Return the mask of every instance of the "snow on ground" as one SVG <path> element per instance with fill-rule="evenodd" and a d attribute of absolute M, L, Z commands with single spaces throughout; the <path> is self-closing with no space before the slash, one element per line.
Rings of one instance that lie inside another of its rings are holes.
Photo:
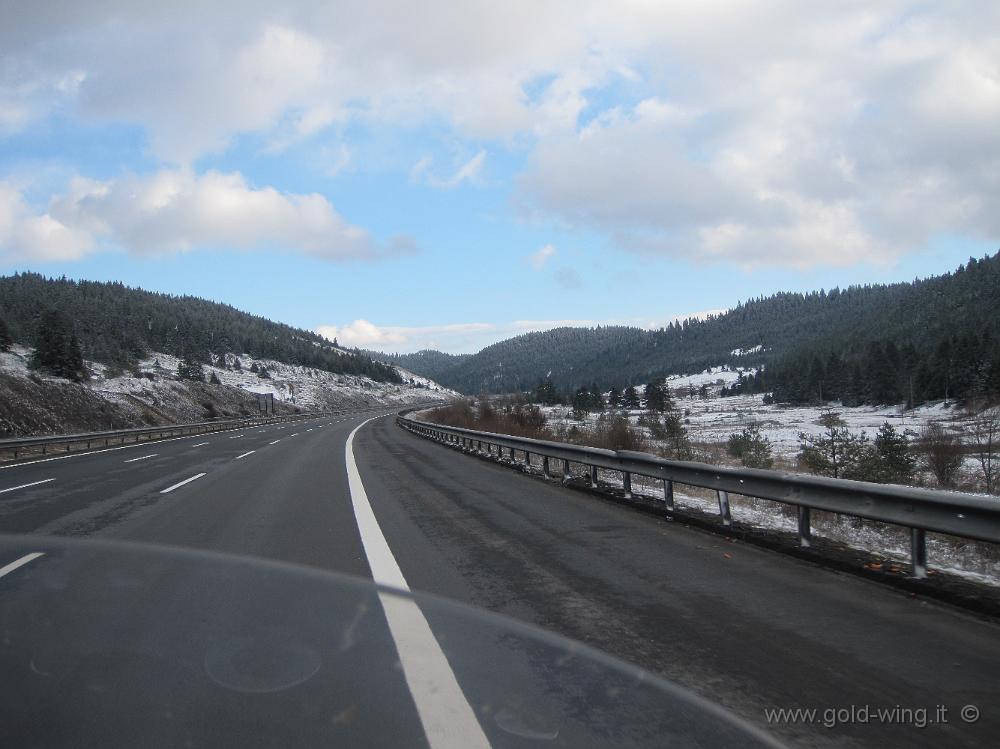
<path fill-rule="evenodd" d="M 381 383 L 362 376 L 333 373 L 304 366 L 287 364 L 268 359 L 256 359 L 246 354 L 238 356 L 230 354 L 225 357 L 213 357 L 214 365 L 203 366 L 206 380 L 214 374 L 221 383 L 255 393 L 271 393 L 276 400 L 307 410 L 350 402 L 359 398 L 366 402 L 388 405 L 402 405 L 436 399 L 450 398 L 457 394 L 431 381 L 401 370 L 405 383 Z M 97 380 L 91 384 L 104 392 L 138 394 L 149 389 L 151 381 L 145 377 L 122 376 L 105 379 L 103 365 L 92 365 Z M 161 380 L 175 379 L 180 358 L 167 354 L 155 353 L 139 363 L 139 370 Z M 265 369 L 268 377 L 260 376 Z"/>
<path fill-rule="evenodd" d="M 97 362 L 85 362 L 91 375 L 82 388 L 63 379 L 30 370 L 28 364 L 33 349 L 15 344 L 10 351 L 0 353 L 0 373 L 40 384 L 28 388 L 14 387 L 22 398 L 26 392 L 55 387 L 48 398 L 38 395 L 40 402 L 16 404 L 11 423 L 6 428 L 18 434 L 30 434 L 40 429 L 48 433 L 59 430 L 69 417 L 60 411 L 68 408 L 52 394 L 78 393 L 74 398 L 82 405 L 69 421 L 78 431 L 86 427 L 87 418 L 127 422 L 126 427 L 152 419 L 157 423 L 197 420 L 205 417 L 206 402 L 210 401 L 225 415 L 248 407 L 247 398 L 236 391 L 178 379 L 177 370 L 180 359 L 169 354 L 155 353 L 139 363 L 136 371 L 122 373 Z M 340 374 L 243 355 L 238 357 L 228 354 L 225 359 L 213 356 L 213 364 L 202 367 L 206 382 L 214 375 L 221 384 L 249 393 L 272 393 L 276 401 L 292 408 L 307 410 L 374 405 L 394 407 L 435 400 L 448 400 L 456 394 L 425 378 L 401 370 L 404 383 L 381 383 L 362 376 Z"/>
<path fill-rule="evenodd" d="M 724 447 L 730 435 L 755 422 L 771 442 L 774 456 L 788 468 L 795 470 L 800 434 L 817 435 L 825 431 L 818 419 L 830 409 L 838 414 L 853 432 L 865 431 L 871 438 L 887 420 L 898 430 L 910 432 L 911 438 L 932 422 L 937 421 L 950 430 L 964 430 L 969 424 L 969 416 L 954 403 L 936 402 L 906 411 L 900 406 L 869 406 L 845 407 L 830 403 L 828 407 L 764 404 L 762 395 L 719 396 L 720 388 L 738 380 L 738 371 L 716 367 L 698 374 L 668 377 L 676 406 L 683 415 L 689 437 L 695 445 Z M 832 516 L 814 521 L 814 533 L 851 546 L 905 562 L 910 558 L 906 529 L 863 522 L 844 516 Z M 993 585 L 1000 585 L 1000 560 L 994 548 L 957 538 L 928 534 L 928 556 L 933 564 L 950 572 Z M 732 508 L 734 519 L 757 527 L 794 532 L 797 526 L 794 515 L 783 511 L 780 504 L 763 500 L 733 497 Z M 588 414 L 577 420 L 568 406 L 542 407 L 550 426 L 557 434 L 574 426 L 583 430 L 594 427 L 598 414 Z M 687 505 L 706 512 L 718 512 L 717 499 L 710 493 L 678 492 L 674 498 L 680 507 Z M 708 398 L 689 397 L 690 387 L 697 389 L 703 384 L 708 385 Z M 971 477 L 977 469 L 974 457 L 968 456 L 962 470 Z M 635 425 L 643 410 L 628 411 L 629 421 Z M 601 479 L 614 483 L 621 480 L 619 475 L 609 474 Z M 651 483 L 647 491 L 658 497 L 659 486 Z M 633 484 L 638 492 L 644 480 L 636 478 Z M 724 449 L 717 449 L 715 454 L 724 455 Z M 654 441 L 650 449 L 655 452 L 657 447 Z"/>
<path fill-rule="evenodd" d="M 722 398 L 715 393 L 707 400 L 685 398 L 677 399 L 676 404 L 684 413 L 691 440 L 698 442 L 725 442 L 732 433 L 738 432 L 751 423 L 756 422 L 765 436 L 771 440 L 775 454 L 792 459 L 799 451 L 799 434 L 818 435 L 826 429 L 818 422 L 824 412 L 831 410 L 839 414 L 850 430 L 859 432 L 865 430 L 871 437 L 887 421 L 899 430 L 910 430 L 917 433 L 932 421 L 954 422 L 964 417 L 960 409 L 939 402 L 906 411 L 900 406 L 868 406 L 844 407 L 834 404 L 829 408 L 807 406 L 764 405 L 762 395 L 741 395 Z"/>
<path fill-rule="evenodd" d="M 771 442 L 775 457 L 794 460 L 799 452 L 799 434 L 804 433 L 811 436 L 820 435 L 825 429 L 818 421 L 825 412 L 832 411 L 838 413 L 852 432 L 865 431 L 871 438 L 887 420 L 898 430 L 917 434 L 929 423 L 937 421 L 952 429 L 963 428 L 969 421 L 963 409 L 950 402 L 936 402 L 905 411 L 901 405 L 845 407 L 835 403 L 824 406 L 792 406 L 780 404 L 764 405 L 762 394 L 721 397 L 719 393 L 723 385 L 730 385 L 738 380 L 741 370 L 718 367 L 714 367 L 694 375 L 675 375 L 667 378 L 676 406 L 683 415 L 690 440 L 695 443 L 722 444 L 732 435 L 752 423 L 758 424 L 762 432 Z M 592 427 L 598 414 L 587 414 L 582 421 L 573 418 L 572 408 L 564 406 L 543 408 L 553 428 Z M 636 423 L 643 410 L 629 411 L 630 422 Z M 701 385 L 708 385 L 708 399 L 697 397 Z M 637 386 L 641 395 L 644 386 Z M 752 370 L 742 370 L 745 376 Z"/>
<path fill-rule="evenodd" d="M 712 367 L 701 373 L 690 375 L 670 375 L 666 379 L 672 390 L 687 389 L 691 387 L 699 388 L 703 385 L 715 386 L 728 385 L 737 381 L 739 377 L 739 371 L 725 367 Z M 643 387 L 639 387 L 640 393 Z"/>
<path fill-rule="evenodd" d="M 0 370 L 10 374 L 27 377 L 29 373 L 28 363 L 33 349 L 17 344 L 13 344 L 8 352 L 0 352 Z"/>

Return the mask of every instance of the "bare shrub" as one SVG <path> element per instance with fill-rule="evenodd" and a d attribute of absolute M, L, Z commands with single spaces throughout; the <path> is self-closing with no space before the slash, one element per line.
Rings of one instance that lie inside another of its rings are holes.
<path fill-rule="evenodd" d="M 974 454 L 980 467 L 985 492 L 992 495 L 997 490 L 1000 477 L 1000 433 L 1000 406 L 993 406 L 982 410 L 973 418 L 969 431 Z"/>
<path fill-rule="evenodd" d="M 931 422 L 923 430 L 918 441 L 918 448 L 922 454 L 925 466 L 934 476 L 940 486 L 949 488 L 953 487 L 957 473 L 962 464 L 963 458 L 961 440 L 959 436 L 949 431 L 938 422 Z"/>
<path fill-rule="evenodd" d="M 612 450 L 621 450 L 642 451 L 646 449 L 647 443 L 646 439 L 641 431 L 632 427 L 626 417 L 619 414 L 601 415 L 597 420 L 593 432 L 582 434 L 585 445 Z"/>

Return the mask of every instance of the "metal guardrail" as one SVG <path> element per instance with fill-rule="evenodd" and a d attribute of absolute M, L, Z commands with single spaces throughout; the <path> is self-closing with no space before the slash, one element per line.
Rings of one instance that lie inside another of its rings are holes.
<path fill-rule="evenodd" d="M 86 443 L 86 449 L 90 449 L 92 444 L 104 442 L 104 446 L 109 446 L 113 440 L 125 444 L 126 438 L 135 437 L 136 443 L 144 436 L 162 438 L 178 435 L 215 432 L 273 423 L 295 421 L 318 417 L 331 413 L 352 413 L 352 410 L 329 412 L 311 412 L 268 417 L 251 417 L 243 419 L 218 420 L 212 421 L 86 433 L 16 438 L 0 440 L 0 451 L 12 451 L 15 460 L 22 449 L 41 446 L 45 455 L 49 446 L 66 446 L 66 452 L 70 452 L 72 445 Z"/>
<path fill-rule="evenodd" d="M 404 412 L 397 416 L 397 423 L 411 432 L 473 452 L 492 456 L 495 447 L 497 459 L 502 459 L 508 449 L 511 463 L 520 463 L 515 453 L 524 453 L 524 463 L 530 465 L 530 455 L 535 454 L 542 458 L 542 471 L 546 478 L 551 478 L 550 460 L 563 461 L 563 483 L 570 479 L 570 462 L 587 466 L 591 487 L 598 487 L 598 469 L 622 473 L 625 496 L 631 498 L 633 474 L 662 480 L 665 512 L 674 513 L 674 483 L 716 490 L 721 521 L 726 526 L 733 524 L 728 495 L 736 494 L 776 501 L 798 507 L 798 539 L 802 548 L 811 546 L 811 510 L 819 510 L 910 527 L 912 571 L 915 578 L 927 575 L 926 531 L 935 532 L 1000 544 L 1000 499 L 948 491 L 880 484 L 767 470 L 725 467 L 693 462 L 668 460 L 640 452 L 607 450 L 439 425 L 407 417 Z"/>

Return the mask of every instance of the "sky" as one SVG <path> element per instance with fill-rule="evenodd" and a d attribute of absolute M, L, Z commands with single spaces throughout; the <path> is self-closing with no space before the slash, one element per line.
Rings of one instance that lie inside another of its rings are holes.
<path fill-rule="evenodd" d="M 27 271 L 72 278 L 119 281 L 155 291 L 196 295 L 321 333 L 346 345 L 404 352 L 429 347 L 462 354 L 519 333 L 564 325 L 625 324 L 654 327 L 770 293 L 909 280 L 945 272 L 1000 247 L 1000 4 L 993 1 L 804 3 L 794 0 L 443 2 L 136 2 L 112 0 L 30 3 L 0 0 L 0 274 Z"/>

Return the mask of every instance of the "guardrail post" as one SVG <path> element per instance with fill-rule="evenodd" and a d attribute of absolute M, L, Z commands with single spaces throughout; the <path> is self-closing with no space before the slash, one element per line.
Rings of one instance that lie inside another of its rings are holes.
<path fill-rule="evenodd" d="M 911 559 L 913 576 L 917 578 L 927 578 L 926 540 L 926 533 L 924 529 L 918 528 L 911 528 Z"/>
<path fill-rule="evenodd" d="M 598 488 L 598 467 L 595 465 L 591 465 L 589 468 L 590 484 L 591 488 Z"/>
<path fill-rule="evenodd" d="M 530 452 L 526 451 L 524 451 L 524 463 L 526 467 L 530 468 L 531 464 L 530 457 Z"/>
<path fill-rule="evenodd" d="M 811 508 L 800 505 L 798 507 L 798 537 L 800 548 L 807 548 L 811 547 Z"/>
<path fill-rule="evenodd" d="M 674 492 L 673 481 L 665 478 L 663 482 L 664 495 L 665 509 L 672 512 L 674 509 Z"/>
<path fill-rule="evenodd" d="M 564 484 L 568 482 L 571 478 L 570 473 L 570 462 L 568 459 L 564 459 L 562 469 L 562 483 Z"/>
<path fill-rule="evenodd" d="M 550 462 L 548 456 L 543 456 L 542 464 L 542 468 L 543 476 L 547 479 L 551 478 L 550 471 Z"/>
<path fill-rule="evenodd" d="M 623 477 L 623 482 L 624 494 L 626 499 L 632 499 L 632 494 L 631 473 L 623 471 L 622 473 Z"/>
<path fill-rule="evenodd" d="M 732 526 L 732 520 L 728 492 L 719 490 L 717 492 L 720 515 L 724 526 Z"/>

